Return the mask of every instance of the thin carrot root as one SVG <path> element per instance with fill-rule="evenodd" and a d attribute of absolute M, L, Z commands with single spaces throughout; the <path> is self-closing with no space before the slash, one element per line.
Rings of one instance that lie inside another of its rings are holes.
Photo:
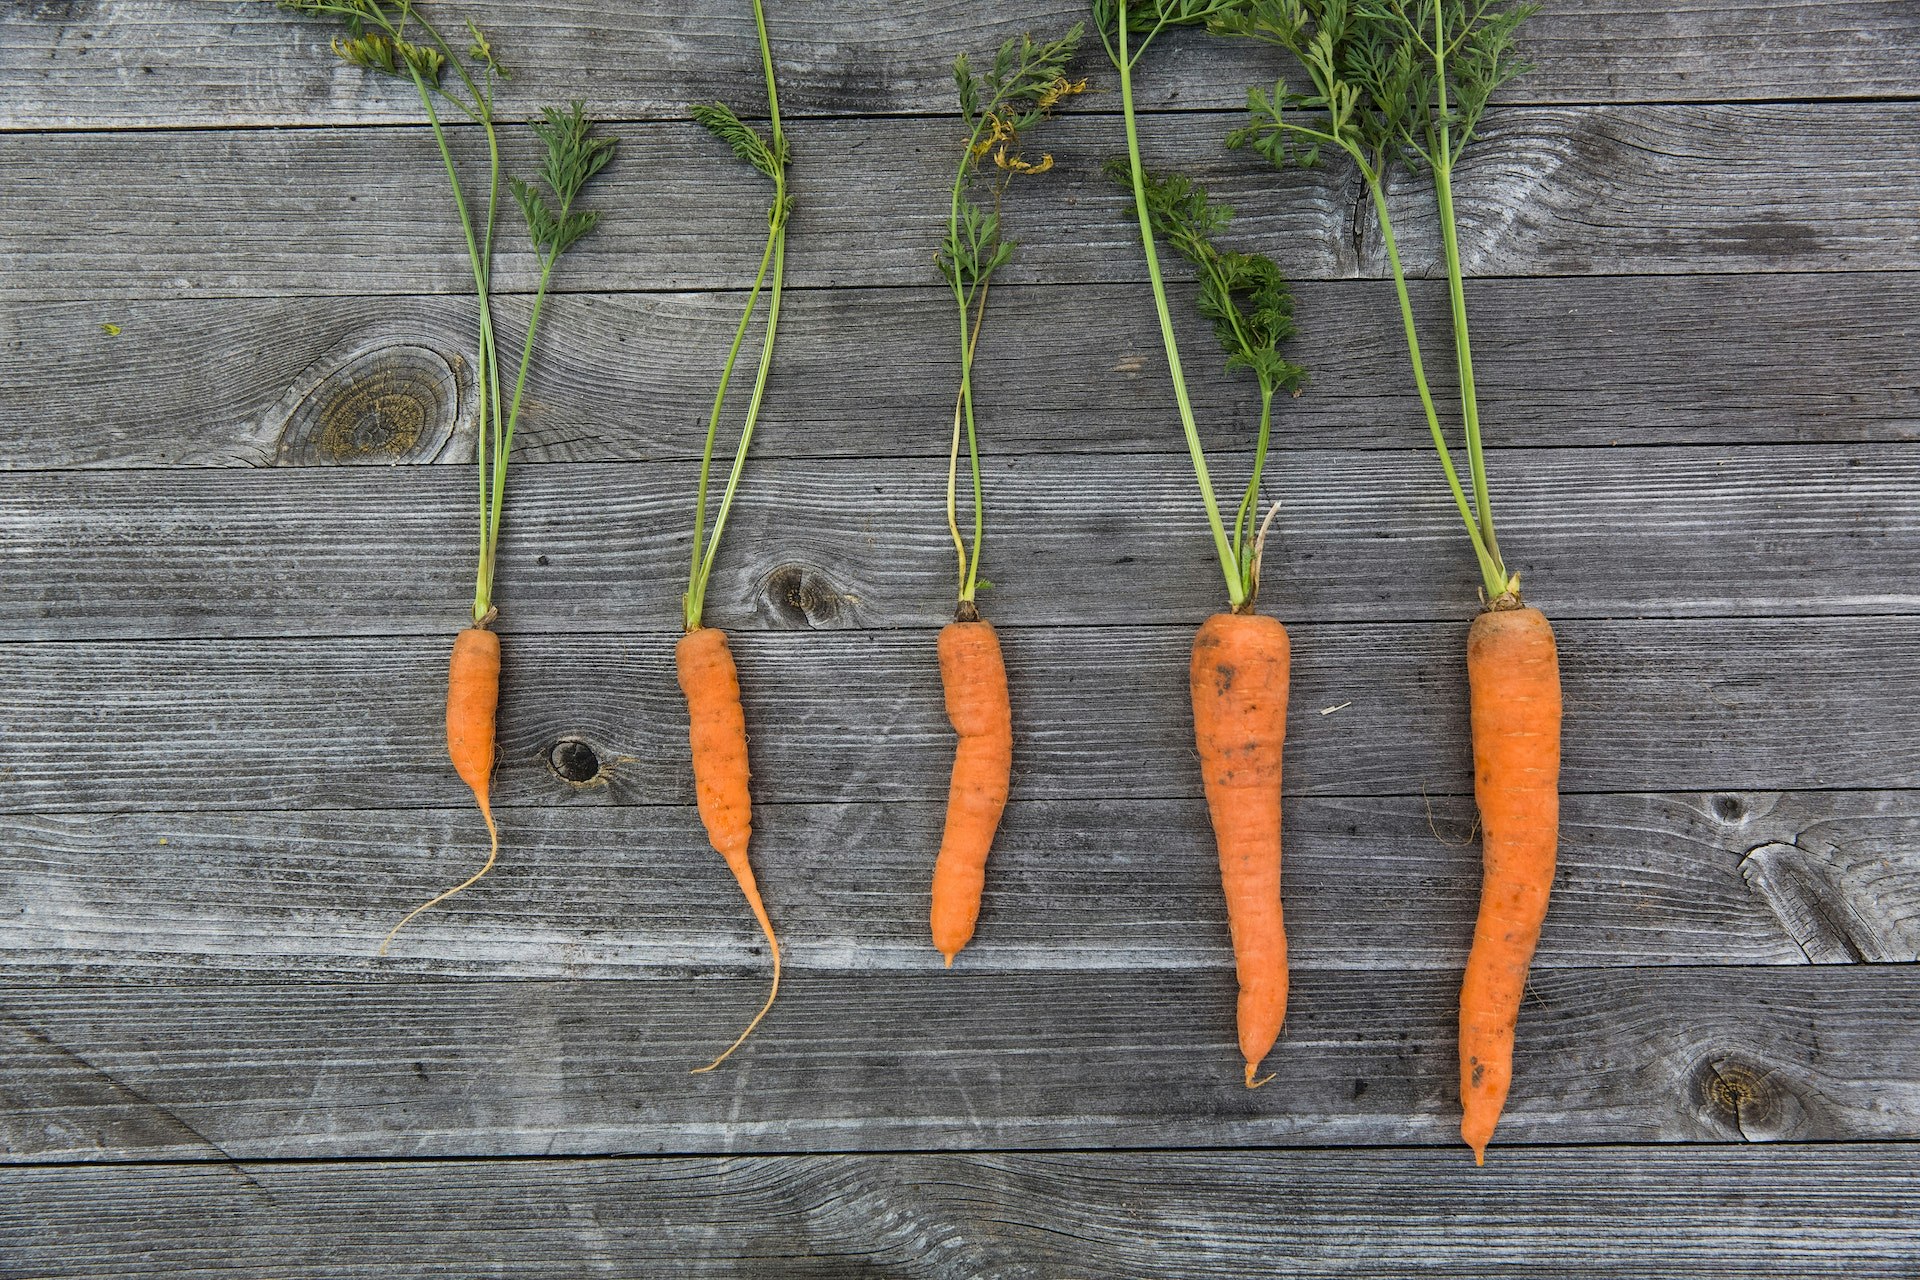
<path fill-rule="evenodd" d="M 1248 1088 L 1258 1087 L 1257 1069 L 1276 1041 L 1284 1021 L 1288 989 L 1287 954 L 1281 898 L 1281 776 L 1291 651 L 1286 631 L 1277 620 L 1259 615 L 1222 613 L 1209 617 L 1196 634 L 1189 673 L 1196 737 L 1208 806 L 1216 837 L 1239 986 L 1237 1025 Z"/>
<path fill-rule="evenodd" d="M 743 886 L 748 896 L 749 903 L 769 942 L 773 967 L 771 988 L 764 1004 L 732 1044 L 707 1065 L 692 1069 L 689 1074 L 701 1074 L 713 1071 L 725 1061 L 753 1032 L 771 1009 L 778 994 L 781 977 L 781 952 L 771 924 L 749 872 L 747 881 Z"/>
<path fill-rule="evenodd" d="M 1535 608 L 1483 612 L 1473 625 L 1467 647 L 1475 770 L 1475 793 L 1482 820 L 1483 886 L 1475 933 L 1460 996 L 1460 1084 L 1463 1113 L 1461 1133 L 1481 1165 L 1511 1085 L 1515 1030 L 1529 967 L 1545 915 L 1556 859 L 1562 699 L 1554 638 L 1548 620 Z"/>
<path fill-rule="evenodd" d="M 478 803 L 490 837 L 490 849 L 485 863 L 475 874 L 460 884 L 417 906 L 390 929 L 377 951 L 377 955 L 384 957 L 396 935 L 415 918 L 429 909 L 467 889 L 487 875 L 496 863 L 499 847 L 498 832 L 487 801 L 483 799 Z"/>
<path fill-rule="evenodd" d="M 949 969 L 977 926 L 990 850 L 1008 798 L 1012 751 L 1012 724 L 1006 672 L 995 628 L 986 621 L 955 621 L 942 629 L 937 643 L 948 717 L 959 739 L 952 772 L 943 838 L 933 877 L 930 914 L 931 937 Z"/>
<path fill-rule="evenodd" d="M 385 957 L 396 934 L 420 914 L 472 886 L 494 867 L 499 851 L 498 831 L 490 810 L 489 788 L 496 755 L 495 739 L 501 660 L 499 637 L 484 625 L 496 616 L 491 610 L 481 624 L 459 632 L 450 658 L 446 720 L 449 757 L 459 777 L 470 786 L 490 836 L 489 854 L 482 868 L 467 880 L 417 906 L 388 931 L 376 954 Z"/>
<path fill-rule="evenodd" d="M 703 626 L 685 634 L 676 646 L 677 677 L 688 704 L 691 757 L 699 812 L 711 842 L 736 879 L 769 944 L 773 963 L 772 987 L 764 1005 L 732 1044 L 708 1065 L 693 1070 L 696 1074 L 711 1071 L 725 1061 L 754 1031 L 771 1008 L 780 986 L 781 956 L 777 937 L 759 892 L 748 857 L 751 835 L 750 774 L 744 713 L 741 705 L 738 675 L 723 630 Z"/>

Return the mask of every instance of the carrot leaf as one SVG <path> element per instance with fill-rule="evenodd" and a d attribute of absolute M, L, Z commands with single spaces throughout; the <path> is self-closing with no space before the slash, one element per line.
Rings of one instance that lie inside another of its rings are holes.
<path fill-rule="evenodd" d="M 1227 355 L 1227 367 L 1253 371 L 1265 391 L 1297 393 L 1306 383 L 1307 370 L 1281 357 L 1277 348 L 1295 335 L 1292 298 L 1286 279 L 1276 264 L 1264 255 L 1219 248 L 1213 239 L 1227 230 L 1235 214 L 1231 206 L 1211 200 L 1205 187 L 1182 174 L 1143 174 L 1147 213 L 1155 233 L 1198 270 L 1198 310 L 1214 324 L 1215 335 Z M 1106 175 L 1123 188 L 1131 189 L 1131 168 L 1122 156 L 1108 161 Z"/>
<path fill-rule="evenodd" d="M 1016 245 L 1002 236 L 1001 199 L 1014 176 L 1046 173 L 1055 164 L 1051 153 L 1030 160 L 1022 151 L 1023 138 L 1066 98 L 1083 92 L 1087 81 L 1073 79 L 1066 71 L 1077 51 L 1084 27 L 1077 23 L 1057 40 L 1037 41 L 1029 33 L 1004 41 L 983 71 L 976 71 L 964 53 L 955 60 L 953 70 L 961 118 L 969 133 L 953 179 L 947 229 L 935 256 L 936 268 L 952 289 L 959 322 L 961 385 L 956 399 L 948 479 L 947 516 L 959 563 L 959 602 L 968 606 L 978 588 L 984 512 L 971 376 L 973 359 L 992 275 L 1012 258 Z M 958 521 L 958 461 L 964 437 L 972 471 L 973 538 L 970 552 Z"/>

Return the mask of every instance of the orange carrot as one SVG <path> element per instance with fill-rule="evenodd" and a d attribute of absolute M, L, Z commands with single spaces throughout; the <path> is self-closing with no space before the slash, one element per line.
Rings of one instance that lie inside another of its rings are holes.
<path fill-rule="evenodd" d="M 1460 1085 L 1463 1110 L 1462 1135 L 1481 1165 L 1511 1084 L 1516 1022 L 1530 964 L 1540 933 L 1555 869 L 1562 700 L 1554 635 L 1546 618 L 1536 608 L 1495 608 L 1478 616 L 1467 640 L 1476 799 L 1481 817 L 1484 871 L 1479 913 L 1460 998 Z"/>
<path fill-rule="evenodd" d="M 383 956 L 399 931 L 421 913 L 471 886 L 490 871 L 498 856 L 498 832 L 490 812 L 489 787 L 495 760 L 495 727 L 502 656 L 497 634 L 477 625 L 459 632 L 451 655 L 446 712 L 448 753 L 460 778 L 470 786 L 490 836 L 489 854 L 481 869 L 464 882 L 413 909 L 388 932 L 378 951 Z"/>
<path fill-rule="evenodd" d="M 1011 713 L 1005 667 L 995 629 L 983 619 L 951 622 L 939 633 L 938 650 L 948 718 L 960 739 L 953 768 L 943 841 L 934 872 L 930 918 L 934 945 L 943 953 L 948 967 L 973 935 L 979 914 L 988 855 L 1008 798 L 1012 748 Z"/>
<path fill-rule="evenodd" d="M 722 629 L 702 626 L 683 635 L 676 648 L 678 679 L 689 708 L 691 758 L 699 813 L 714 848 L 720 853 L 738 882 L 769 943 L 773 965 L 773 985 L 765 1004 L 735 1041 L 711 1063 L 695 1072 L 712 1071 L 743 1043 L 770 1009 L 779 990 L 781 956 L 778 942 L 748 859 L 751 825 L 747 739 L 737 671 Z"/>
<path fill-rule="evenodd" d="M 1276 619 L 1248 613 L 1221 613 L 1209 617 L 1196 634 L 1189 676 L 1196 737 L 1206 796 L 1215 833 L 1239 985 L 1238 1028 L 1247 1087 L 1258 1087 L 1254 1073 L 1277 1039 L 1285 1016 L 1288 988 L 1287 958 L 1281 899 L 1281 781 L 1291 652 L 1287 632 Z"/>

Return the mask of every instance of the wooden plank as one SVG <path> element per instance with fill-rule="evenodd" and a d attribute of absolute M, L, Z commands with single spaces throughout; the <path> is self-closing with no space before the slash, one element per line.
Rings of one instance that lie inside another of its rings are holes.
<path fill-rule="evenodd" d="M 1266 1065 L 1277 1077 L 1261 1091 L 1246 1090 L 1234 1041 L 1231 973 L 1172 970 L 981 974 L 959 966 L 947 973 L 796 973 L 766 1021 L 721 1072 L 693 1076 L 764 998 L 764 972 L 577 982 L 425 981 L 0 985 L 7 1053 L 0 1143 L 11 1160 L 294 1158 L 1075 1147 L 1457 1144 L 1456 973 L 1294 971 L 1287 1032 Z M 1904 1012 L 1920 994 L 1920 972 L 1912 965 L 1544 971 L 1532 976 L 1498 1151 L 1528 1144 L 1625 1141 L 1911 1140 L 1920 1135 L 1919 1029 Z"/>
<path fill-rule="evenodd" d="M 100 0 L 81 9 L 64 3 L 11 6 L 0 13 L 0 128 L 38 129 L 413 121 L 420 110 L 405 87 L 339 65 L 325 47 L 332 27 L 245 3 L 180 4 L 177 0 Z M 1539 68 L 1508 92 L 1519 101 L 1604 102 L 1907 96 L 1920 93 L 1920 76 L 1908 54 L 1920 38 L 1920 18 L 1897 0 L 1671 0 L 1654 13 L 1627 0 L 1551 5 L 1525 28 L 1525 50 Z M 515 73 L 502 98 L 511 119 L 529 113 L 536 103 L 587 90 L 596 109 L 610 117 L 647 118 L 684 115 L 686 103 L 716 94 L 758 103 L 752 25 L 744 9 L 647 1 L 608 7 L 583 0 L 472 0 L 456 10 L 477 17 Z M 950 60 L 963 50 L 979 56 L 1021 29 L 1049 32 L 1086 17 L 1083 3 L 1028 3 L 1015 15 L 949 2 L 894 7 L 883 24 L 856 0 L 814 0 L 770 13 L 785 111 L 797 115 L 943 113 L 951 103 Z M 1284 65 L 1268 51 L 1181 34 L 1170 37 L 1141 75 L 1142 100 L 1155 107 L 1238 107 L 1248 84 L 1270 82 Z M 1108 92 L 1084 107 L 1112 110 L 1112 74 L 1094 42 L 1082 64 Z"/>
<path fill-rule="evenodd" d="M 1637 1280 L 1650 1275 L 1772 1280 L 1778 1277 L 1910 1277 L 1920 1193 L 1911 1145 L 1669 1149 L 1501 1150 L 1484 1170 L 1463 1169 L 1456 1153 L 1411 1150 L 819 1156 L 568 1161 L 465 1161 L 34 1168 L 0 1172 L 0 1220 L 26 1273 L 49 1280 L 164 1274 L 183 1280 L 225 1280 L 236 1273 L 345 1280 L 440 1272 L 567 1280 L 588 1274 L 841 1280 L 852 1275 L 1039 1280 L 1084 1275 L 1236 1280 L 1284 1261 L 1288 1276 L 1488 1280 L 1544 1276 Z"/>
<path fill-rule="evenodd" d="M 376 944 L 404 913 L 467 872 L 479 830 L 470 813 L 444 809 L 360 812 L 56 815 L 0 818 L 0 899 L 22 905 L 0 931 L 0 963 L 10 977 L 191 979 L 211 971 L 254 978 L 364 977 Z M 1568 796 L 1553 907 L 1535 970 L 1671 964 L 1800 964 L 1920 960 L 1920 794 L 1825 792 Z M 493 876 L 411 925 L 379 971 L 501 978 L 613 977 L 750 964 L 758 935 L 690 809 L 559 808 L 510 814 L 504 864 Z M 1231 970 L 1212 841 L 1202 803 L 1186 800 L 1014 801 L 998 836 L 980 930 L 961 963 L 971 973 L 1073 968 L 1118 973 L 1160 969 Z M 1286 899 L 1291 961 L 1301 968 L 1459 971 L 1472 930 L 1480 866 L 1469 799 L 1296 799 L 1286 811 Z M 754 811 L 760 881 L 780 929 L 788 974 L 841 968 L 925 975 L 940 963 L 926 939 L 926 890 L 944 808 L 911 803 L 762 805 Z M 592 763 L 575 751 L 560 762 L 591 780 Z"/>
<path fill-rule="evenodd" d="M 471 408 L 473 306 L 467 298 L 344 298 L 320 307 L 299 299 L 44 303 L 1 307 L 0 468 L 291 465 L 465 457 L 442 447 Z M 1920 439 L 1920 380 L 1910 375 L 1920 336 L 1920 274 L 1885 273 L 1476 281 L 1471 291 L 1481 417 L 1493 439 L 1513 445 L 1820 443 Z M 742 294 L 565 295 L 552 303 L 515 450 L 526 461 L 625 461 L 698 456 L 715 380 Z M 999 289 L 980 349 L 977 402 L 990 456 L 1177 449 L 1151 303 L 1136 285 L 1027 286 Z M 781 338 L 779 374 L 756 436 L 756 457 L 942 455 L 957 370 L 951 296 L 934 289 L 802 291 L 792 296 Z M 1305 282 L 1295 290 L 1301 334 L 1288 352 L 1312 371 L 1311 388 L 1280 411 L 1281 442 L 1423 449 L 1420 410 L 1399 344 L 1391 286 L 1379 281 Z M 1175 287 L 1195 408 L 1218 442 L 1243 429 L 1252 400 L 1246 378 L 1221 373 L 1183 285 Z M 435 426 L 328 451 L 314 447 L 327 431 L 366 419 L 368 390 L 405 394 L 407 413 Z M 1414 296 L 1431 332 L 1445 322 L 1445 286 L 1418 281 Z M 502 324 L 518 333 L 525 311 L 517 298 L 502 305 Z M 1438 395 L 1451 396 L 1449 360 L 1432 368 Z M 845 377 L 850 352 L 868 353 L 860 378 Z M 450 371 L 461 380 L 457 398 L 436 391 Z M 1061 323 L 1063 312 L 1082 312 L 1099 323 Z"/>
<path fill-rule="evenodd" d="M 25 640 L 292 635 L 441 635 L 472 588 L 473 475 L 463 467 L 274 472 L 183 471 L 0 475 L 0 638 Z M 1912 567 L 1920 557 L 1920 458 L 1860 445 L 1777 449 L 1496 450 L 1502 538 L 1511 563 L 1558 618 L 1920 612 Z M 1184 622 L 1223 600 L 1224 586 L 1186 455 L 1037 457 L 988 461 L 987 614 L 1008 626 Z M 761 462 L 729 525 L 730 551 L 708 593 L 713 615 L 798 630 L 941 625 L 953 616 L 954 555 L 943 512 L 944 458 L 907 461 Z M 1422 453 L 1286 451 L 1270 457 L 1263 503 L 1280 503 L 1262 603 L 1279 618 L 1314 622 L 1456 618 L 1472 606 L 1478 582 L 1465 537 L 1432 457 Z M 505 630 L 516 633 L 671 625 L 684 591 L 695 464 L 530 466 L 517 473 L 499 585 Z M 1237 496 L 1250 459 L 1215 455 L 1215 483 Z"/>
<path fill-rule="evenodd" d="M 15 644 L 0 699 L 0 812 L 467 806 L 471 799 L 444 761 L 445 638 Z M 1787 619 L 1585 621 L 1558 626 L 1568 710 L 1563 786 L 1565 792 L 1920 787 L 1920 630 L 1905 616 L 1816 623 Z M 952 751 L 928 629 L 876 632 L 736 633 L 759 801 L 819 802 L 943 799 Z M 498 805 L 689 803 L 684 708 L 671 671 L 672 632 L 510 637 L 494 795 Z M 1006 644 L 1017 734 L 1013 789 L 1024 800 L 1198 795 L 1186 690 L 1190 626 L 1008 630 Z M 1470 777 L 1460 663 L 1467 620 L 1442 624 L 1296 625 L 1288 784 L 1302 795 L 1460 794 Z M 616 766 L 606 787 L 579 797 L 546 763 L 560 739 L 579 739 Z"/>
<path fill-rule="evenodd" d="M 1513 108 L 1495 118 L 1458 177 L 1463 260 L 1476 277 L 1909 270 L 1920 264 L 1920 103 Z M 11 140 L 13 182 L 0 217 L 0 297 L 22 300 L 466 291 L 471 275 L 436 178 L 439 163 L 429 134 L 416 128 L 24 135 Z M 749 274 L 764 234 L 765 183 L 693 123 L 621 124 L 621 158 L 602 175 L 594 203 L 617 213 L 570 255 L 560 290 L 681 290 L 737 287 Z M 956 141 L 944 120 L 796 121 L 791 282 L 797 286 L 926 285 L 940 231 Z M 1236 238 L 1269 252 L 1298 278 L 1382 276 L 1387 268 L 1365 198 L 1336 166 L 1279 176 L 1252 154 L 1226 152 L 1221 135 L 1240 118 L 1227 112 L 1161 116 L 1145 132 L 1149 162 L 1187 168 L 1242 211 Z M 1144 272 L 1120 192 L 1098 172 L 1101 158 L 1122 148 L 1117 119 L 1074 117 L 1052 128 L 1057 171 L 1008 195 L 1005 213 L 1025 247 L 1006 271 L 1007 280 L 1138 281 Z M 1395 188 L 1395 221 L 1410 271 L 1430 273 L 1439 257 L 1429 194 L 1416 182 Z M 511 222 L 496 278 L 506 291 L 529 288 L 532 262 Z M 520 129 L 506 143 L 510 166 L 526 169 L 530 138 Z M 371 245 L 381 246 L 379 271 L 341 271 Z M 471 129 L 456 142 L 470 161 L 480 146 Z"/>

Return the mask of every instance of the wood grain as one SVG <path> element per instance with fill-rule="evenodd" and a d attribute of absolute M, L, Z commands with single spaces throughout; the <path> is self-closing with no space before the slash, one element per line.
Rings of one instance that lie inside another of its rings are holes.
<path fill-rule="evenodd" d="M 0 966 L 9 977 L 194 979 L 211 971 L 254 979 L 364 978 L 375 944 L 401 915 L 464 873 L 480 855 L 478 821 L 460 809 L 394 811 L 16 816 L 0 819 L 0 900 L 21 905 L 0 931 Z M 1552 910 L 1535 970 L 1660 965 L 1910 962 L 1920 958 L 1920 797 L 1911 791 L 1568 796 Z M 587 978 L 756 966 L 757 933 L 690 810 L 558 807 L 510 814 L 503 863 L 488 879 L 410 925 L 379 972 L 503 978 Z M 996 842 L 981 928 L 960 967 L 971 974 L 1071 968 L 1112 975 L 1167 969 L 1231 972 L 1211 834 L 1198 800 L 1014 801 Z M 1472 930 L 1480 867 L 1469 799 L 1298 797 L 1286 810 L 1285 896 L 1292 963 L 1305 968 L 1459 971 Z M 926 935 L 927 886 L 943 813 L 936 803 L 763 804 L 755 808 L 758 875 L 780 929 L 789 973 L 840 969 L 924 976 L 938 964 Z"/>
<path fill-rule="evenodd" d="M 0 128 L 47 129 L 413 121 L 419 107 L 406 87 L 345 68 L 326 50 L 331 25 L 239 2 L 186 4 L 176 0 L 36 0 L 0 12 Z M 1900 0 L 1667 0 L 1656 13 L 1626 0 L 1550 5 L 1525 28 L 1525 51 L 1539 69 L 1507 91 L 1517 101 L 1606 102 L 1911 96 L 1920 90 L 1910 51 L 1920 39 L 1920 18 Z M 529 114 L 547 93 L 579 85 L 584 52 L 594 108 L 609 117 L 682 116 L 688 102 L 723 92 L 755 104 L 752 25 L 742 10 L 644 0 L 612 6 L 581 0 L 470 0 L 458 9 L 476 16 L 515 73 L 504 98 L 510 119 Z M 963 50 L 979 56 L 1024 28 L 1044 34 L 1085 18 L 1085 4 L 1030 0 L 1015 12 L 945 1 L 888 8 L 885 23 L 858 0 L 811 0 L 771 11 L 785 111 L 799 115 L 944 113 L 952 97 L 949 64 Z M 1143 69 L 1141 99 L 1151 107 L 1238 107 L 1247 84 L 1271 82 L 1284 64 L 1266 51 L 1177 32 Z M 1113 110 L 1112 75 L 1092 39 L 1082 63 L 1109 91 L 1087 107 Z"/>
<path fill-rule="evenodd" d="M 445 654 L 458 618 L 449 618 L 448 638 L 57 643 L 9 646 L 9 681 L 0 688 L 0 812 L 455 807 L 471 802 L 443 756 Z M 1920 787 L 1920 700 L 1909 687 L 1920 668 L 1920 633 L 1909 616 L 1829 620 L 1751 619 L 1566 622 L 1558 625 L 1567 702 L 1563 789 L 1570 792 Z M 752 735 L 755 796 L 761 802 L 940 800 L 953 754 L 928 627 L 917 631 L 734 632 Z M 672 632 L 509 637 L 495 805 L 689 803 L 684 707 L 671 675 Z M 1013 793 L 1026 800 L 1197 796 L 1184 675 L 1192 627 L 1007 628 L 1005 636 L 1017 738 Z M 1460 671 L 1467 617 L 1446 624 L 1294 625 L 1294 698 L 1303 711 L 1290 729 L 1288 785 L 1300 795 L 1460 795 L 1471 778 Z M 559 740 L 578 738 L 616 767 L 608 787 L 577 795 L 546 763 Z M 1305 712 L 1345 704 L 1327 717 Z"/>
<path fill-rule="evenodd" d="M 1475 277 L 1901 270 L 1920 265 L 1920 103 L 1514 108 L 1494 116 L 1457 177 L 1462 261 Z M 17 300 L 466 292 L 471 274 L 439 184 L 433 140 L 421 129 L 366 128 L 276 131 L 18 135 L 8 141 L 14 178 L 0 216 L 0 297 Z M 733 288 L 749 277 L 764 231 L 766 183 L 691 122 L 618 125 L 620 156 L 595 185 L 595 205 L 618 212 L 572 252 L 555 287 L 564 292 Z M 928 284 L 958 140 L 944 120 L 796 121 L 790 282 L 799 287 Z M 1382 277 L 1387 266 L 1365 197 L 1336 166 L 1283 175 L 1221 141 L 1237 114 L 1188 113 L 1158 118 L 1143 132 L 1149 164 L 1184 168 L 1241 211 L 1234 238 L 1265 251 L 1298 278 Z M 1117 119 L 1080 117 L 1057 121 L 1048 138 L 1059 168 L 1009 194 L 1005 211 L 1024 248 L 1005 271 L 1007 281 L 1140 281 L 1144 271 L 1120 192 L 1098 172 L 1101 159 L 1124 148 Z M 1439 252 L 1429 191 L 1412 180 L 1395 184 L 1393 217 L 1410 272 L 1431 273 Z M 502 291 L 529 289 L 532 261 L 511 221 L 495 280 Z M 510 167 L 528 167 L 527 130 L 506 139 Z M 378 270 L 343 270 L 371 245 L 380 245 Z M 455 143 L 469 161 L 482 153 L 477 131 L 468 130 Z"/>
<path fill-rule="evenodd" d="M 18 1241 L 17 1262 L 47 1280 L 167 1274 L 185 1280 L 223 1280 L 238 1273 L 332 1280 L 503 1270 L 533 1280 L 573 1280 L 580 1275 L 818 1278 L 911 1276 L 934 1280 L 1056 1280 L 1057 1276 L 1167 1276 L 1172 1255 L 1182 1276 L 1231 1280 L 1263 1271 L 1284 1256 L 1289 1276 L 1504 1280 L 1543 1275 L 1599 1280 L 1686 1275 L 1728 1280 L 1909 1276 L 1920 1197 L 1913 1146 L 1506 1149 L 1468 1181 L 1452 1152 L 1407 1150 L 965 1155 L 868 1155 L 567 1161 L 160 1165 L 113 1168 L 49 1167 L 0 1171 L 0 1227 Z M 1670 1187 L 1668 1194 L 1621 1197 L 1623 1184 Z"/>
<path fill-rule="evenodd" d="M 1258 1092 L 1244 1089 L 1233 1044 L 1231 974 L 1185 970 L 977 972 L 930 967 L 923 974 L 803 972 L 784 985 L 774 1011 L 720 1074 L 691 1075 L 759 1005 L 766 974 L 735 967 L 688 976 L 569 982 L 424 980 L 0 984 L 8 1058 L 0 1139 L 9 1158 L 43 1160 L 469 1156 L 1072 1147 L 1457 1144 L 1456 973 L 1294 970 L 1287 1029 L 1269 1064 L 1278 1077 Z M 1920 1138 L 1919 1030 L 1903 1012 L 1920 994 L 1920 971 L 1911 965 L 1543 970 L 1531 980 L 1500 1143 L 1901 1140 Z"/>
<path fill-rule="evenodd" d="M 1502 445 L 1829 443 L 1920 440 L 1920 273 L 1477 280 L 1471 288 L 1480 415 Z M 382 425 L 361 398 L 379 359 L 454 369 L 471 385 L 473 304 L 457 297 L 341 297 L 322 306 L 294 298 L 16 304 L 0 308 L 0 469 L 334 464 L 338 460 L 463 460 L 390 422 L 382 449 L 346 456 L 301 445 L 336 421 Z M 552 301 L 514 453 L 524 461 L 643 461 L 698 457 L 714 383 L 742 294 L 567 295 Z M 1177 450 L 1166 407 L 1172 402 L 1147 293 L 1133 285 L 1001 287 L 980 345 L 977 399 L 988 456 Z M 958 372 L 951 296 L 932 289 L 797 291 L 781 335 L 779 375 L 756 433 L 756 457 L 942 457 Z M 1304 282 L 1295 289 L 1300 334 L 1288 353 L 1311 370 L 1310 389 L 1280 410 L 1281 443 L 1364 448 L 1426 448 L 1390 285 L 1380 281 Z M 1253 399 L 1247 379 L 1222 373 L 1184 284 L 1173 287 L 1195 408 L 1216 444 L 1245 439 Z M 1445 286 L 1418 281 L 1413 294 L 1429 333 L 1445 322 Z M 409 420 L 440 423 L 448 398 L 416 395 L 400 406 Z M 502 325 L 518 333 L 525 310 L 517 298 L 500 307 Z M 1436 395 L 1451 396 L 1450 361 L 1435 361 Z M 857 378 L 846 376 L 850 352 L 871 353 Z"/>
<path fill-rule="evenodd" d="M 466 467 L 277 472 L 137 472 L 0 475 L 0 638 L 21 640 L 442 634 L 470 591 L 473 478 Z M 1920 612 L 1911 566 L 1920 558 L 1920 459 L 1859 445 L 1795 448 L 1492 451 L 1509 563 L 1557 618 Z M 1007 626 L 1188 622 L 1223 604 L 1224 589 L 1187 457 L 1158 455 L 995 458 L 985 466 L 989 516 L 987 614 Z M 952 618 L 955 568 L 942 508 L 945 459 L 757 463 L 737 510 L 708 596 L 713 616 L 771 628 L 811 630 L 939 626 Z M 1270 457 L 1262 505 L 1280 504 L 1261 604 L 1287 622 L 1449 620 L 1472 610 L 1477 581 L 1465 538 L 1430 454 L 1283 450 Z M 658 626 L 675 615 L 685 583 L 694 464 L 530 466 L 516 472 L 498 584 L 506 632 L 611 631 Z M 1235 502 L 1249 458 L 1215 454 L 1215 483 Z"/>

